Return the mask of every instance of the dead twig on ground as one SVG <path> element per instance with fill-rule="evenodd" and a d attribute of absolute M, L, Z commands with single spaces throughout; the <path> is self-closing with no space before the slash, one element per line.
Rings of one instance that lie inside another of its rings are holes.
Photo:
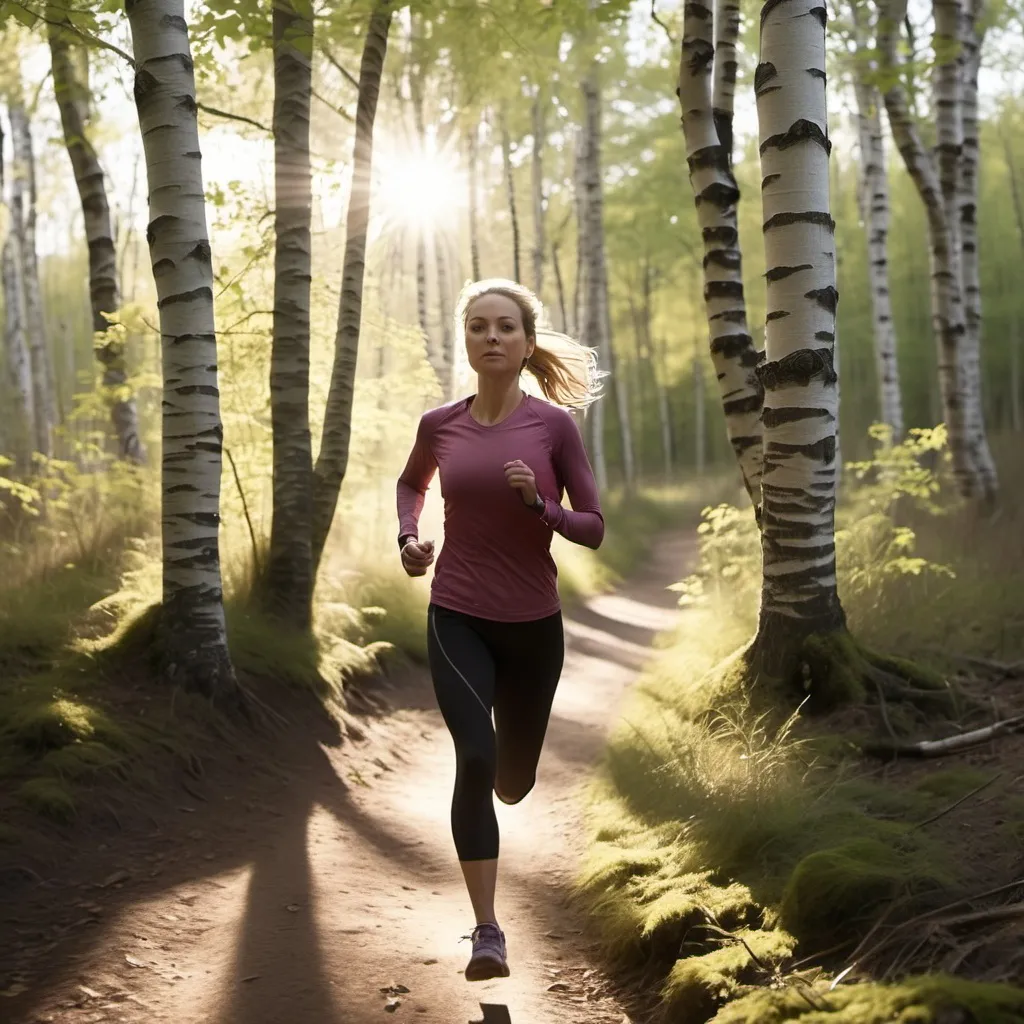
<path fill-rule="evenodd" d="M 1000 772 L 991 778 L 930 817 L 912 826 L 913 829 L 918 829 L 935 822 L 958 807 L 969 799 L 987 788 L 995 782 L 1003 777 L 1004 773 Z"/>
<path fill-rule="evenodd" d="M 866 754 L 882 757 L 897 757 L 901 756 L 921 758 L 939 757 L 958 752 L 1004 735 L 1024 729 L 1024 715 L 1018 715 L 982 728 L 959 734 L 939 740 L 929 740 L 907 743 L 870 742 L 863 745 L 861 750 Z"/>

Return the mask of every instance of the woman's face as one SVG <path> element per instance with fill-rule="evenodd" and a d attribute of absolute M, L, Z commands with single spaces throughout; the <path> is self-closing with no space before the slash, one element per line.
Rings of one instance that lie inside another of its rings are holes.
<path fill-rule="evenodd" d="M 514 300 L 499 294 L 485 294 L 473 302 L 469 308 L 466 323 L 466 347 L 470 365 L 477 374 L 519 374 L 524 361 L 531 356 L 535 347 L 535 338 L 526 336 L 521 310 Z"/>

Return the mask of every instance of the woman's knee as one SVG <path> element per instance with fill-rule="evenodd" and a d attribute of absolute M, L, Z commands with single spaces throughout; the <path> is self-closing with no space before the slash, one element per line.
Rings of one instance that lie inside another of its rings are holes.
<path fill-rule="evenodd" d="M 508 779 L 497 778 L 494 785 L 494 791 L 500 800 L 507 805 L 513 805 L 522 801 L 533 790 L 536 780 L 535 774 L 528 778 Z"/>

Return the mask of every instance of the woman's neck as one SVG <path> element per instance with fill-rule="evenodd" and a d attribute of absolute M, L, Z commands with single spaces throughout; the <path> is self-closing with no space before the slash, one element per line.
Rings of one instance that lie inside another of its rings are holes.
<path fill-rule="evenodd" d="M 516 409 L 524 397 L 517 378 L 510 380 L 496 380 L 492 378 L 478 377 L 478 386 L 477 393 L 471 404 L 472 415 L 480 424 L 493 425 L 505 419 Z"/>

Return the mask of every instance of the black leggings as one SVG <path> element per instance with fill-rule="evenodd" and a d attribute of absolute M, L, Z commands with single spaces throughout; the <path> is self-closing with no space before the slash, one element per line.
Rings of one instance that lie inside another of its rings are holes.
<path fill-rule="evenodd" d="M 505 803 L 518 803 L 532 790 L 550 711 L 564 660 L 564 639 L 561 613 L 528 622 L 508 623 L 477 618 L 431 604 L 428 610 L 428 652 L 434 688 L 440 710 L 455 743 L 456 777 L 451 813 L 452 830 L 459 861 L 497 858 L 499 849 L 498 827 L 492 797 L 494 790 Z"/>

